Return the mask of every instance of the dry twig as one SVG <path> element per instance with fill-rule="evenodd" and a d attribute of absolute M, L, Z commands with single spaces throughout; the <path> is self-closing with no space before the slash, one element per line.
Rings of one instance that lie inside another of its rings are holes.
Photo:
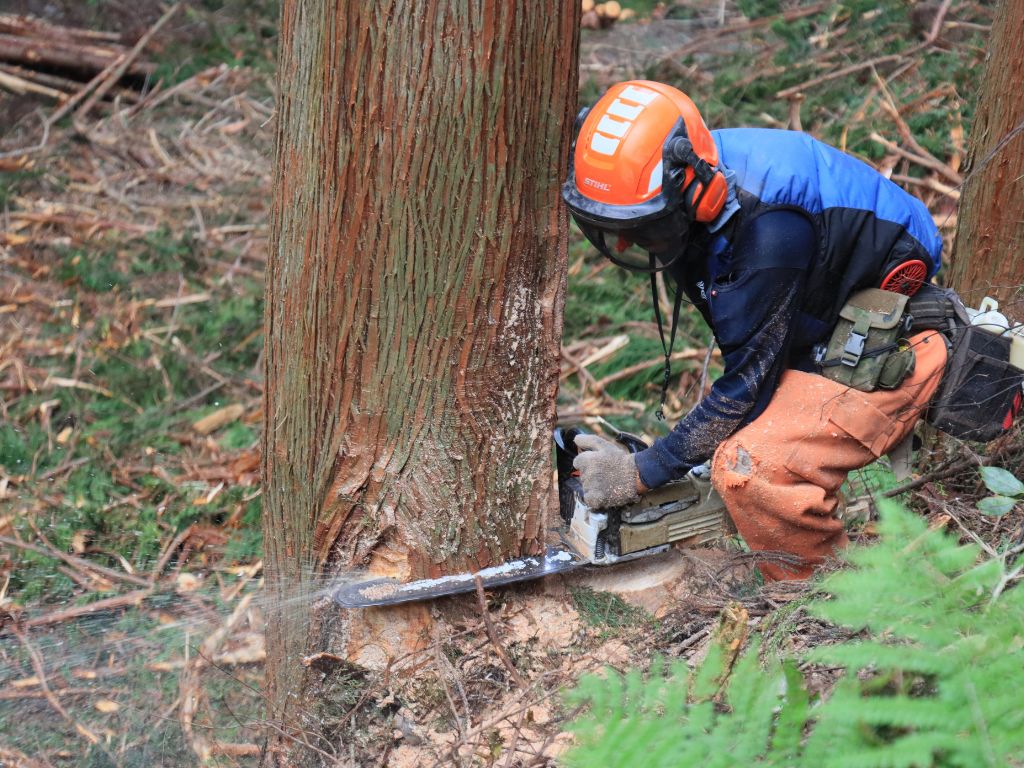
<path fill-rule="evenodd" d="M 474 578 L 479 609 L 484 622 L 486 632 L 499 658 L 510 674 L 517 687 L 525 689 L 526 683 L 519 672 L 515 667 L 498 638 L 489 615 L 482 580 L 477 574 Z"/>
<path fill-rule="evenodd" d="M 43 539 L 47 546 L 43 547 L 19 540 L 4 536 L 0 536 L 0 544 L 35 552 L 42 555 L 63 561 L 74 568 L 90 570 L 108 578 L 148 588 L 152 586 L 150 582 L 139 577 L 117 571 L 65 553 L 53 548 Z"/>
<path fill-rule="evenodd" d="M 66 721 L 73 726 L 76 732 L 92 745 L 100 745 L 100 737 L 79 722 L 65 709 L 56 695 L 49 686 L 42 657 L 38 650 L 32 645 L 27 635 L 17 622 L 12 622 L 12 631 L 22 644 L 28 654 L 38 680 L 38 684 L 51 707 Z"/>
<path fill-rule="evenodd" d="M 776 98 L 783 99 L 788 99 L 792 96 L 801 92 L 833 80 L 871 68 L 904 60 L 931 46 L 937 39 L 946 15 L 953 0 L 944 0 L 937 12 L 930 30 L 928 34 L 922 42 L 899 54 L 891 54 L 875 57 L 819 76 L 776 93 Z"/>
<path fill-rule="evenodd" d="M 194 728 L 194 720 L 200 704 L 204 697 L 200 677 L 202 671 L 216 655 L 220 647 L 246 614 L 253 597 L 252 592 L 243 597 L 223 625 L 208 636 L 200 646 L 194 659 L 185 666 L 179 680 L 180 705 L 179 712 L 179 720 L 184 736 L 197 756 L 204 762 L 216 754 L 225 754 L 222 749 L 231 749 L 237 745 L 222 744 L 210 740 Z"/>
<path fill-rule="evenodd" d="M 147 31 L 130 50 L 120 56 L 94 81 L 96 84 L 93 92 L 75 112 L 73 119 L 77 127 L 95 105 L 123 75 L 156 33 L 178 10 L 182 6 L 179 1 L 169 8 Z"/>

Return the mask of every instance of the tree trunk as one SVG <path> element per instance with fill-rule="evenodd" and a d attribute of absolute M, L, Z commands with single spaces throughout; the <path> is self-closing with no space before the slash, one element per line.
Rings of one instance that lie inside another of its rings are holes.
<path fill-rule="evenodd" d="M 993 24 L 992 40 L 970 137 L 968 174 L 960 204 L 956 240 L 949 283 L 974 307 L 984 295 L 991 295 L 1000 300 L 1001 311 L 1018 322 L 1024 322 L 1024 226 L 1021 219 L 1024 202 L 1024 103 L 1019 88 L 1024 79 L 1024 0 L 1003 0 Z"/>
<path fill-rule="evenodd" d="M 412 1 L 284 0 L 281 18 L 277 155 L 267 285 L 263 466 L 265 555 L 269 593 L 282 609 L 267 625 L 269 717 L 289 735 L 271 732 L 272 765 L 318 764 L 314 753 L 338 743 L 337 691 L 319 665 L 302 666 L 305 655 L 326 650 L 364 666 L 380 666 L 423 643 L 416 624 L 428 618 L 423 607 L 343 612 L 318 593 L 331 578 L 355 568 L 404 580 L 478 568 L 540 548 L 540 530 L 553 500 L 550 461 L 566 258 L 566 219 L 558 194 L 568 152 L 576 95 L 578 5 L 536 0 Z"/>

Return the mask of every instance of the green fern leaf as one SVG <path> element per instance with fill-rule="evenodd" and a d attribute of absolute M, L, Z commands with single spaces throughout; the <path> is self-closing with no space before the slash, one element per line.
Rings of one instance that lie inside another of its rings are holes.
<path fill-rule="evenodd" d="M 565 765 L 581 767 L 706 768 L 765 765 L 801 768 L 946 768 L 1024 765 L 1024 707 L 1020 704 L 1024 678 L 1024 589 L 1007 587 L 1009 567 L 999 559 L 979 561 L 979 548 L 962 545 L 948 533 L 928 530 L 922 519 L 888 503 L 883 508 L 879 544 L 851 552 L 852 568 L 830 575 L 821 586 L 821 594 L 806 606 L 807 613 L 854 630 L 867 629 L 869 636 L 817 648 L 804 655 L 807 661 L 845 667 L 848 672 L 822 701 L 813 705 L 795 660 L 757 659 L 761 649 L 756 638 L 736 661 L 727 677 L 724 651 L 714 642 L 704 663 L 694 674 L 678 662 L 666 673 L 659 661 L 646 676 L 636 672 L 582 680 L 568 701 L 589 704 L 589 709 L 572 726 L 578 743 L 565 759 Z"/>

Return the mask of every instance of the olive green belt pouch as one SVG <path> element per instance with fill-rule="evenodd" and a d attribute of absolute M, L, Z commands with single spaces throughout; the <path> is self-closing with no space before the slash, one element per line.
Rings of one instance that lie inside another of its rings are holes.
<path fill-rule="evenodd" d="M 858 390 L 868 392 L 878 389 L 895 389 L 913 371 L 915 362 L 914 352 L 905 338 L 910 327 L 911 317 L 905 312 L 908 296 L 875 288 L 856 292 L 841 309 L 839 320 L 826 348 L 817 354 L 818 371 L 828 378 Z"/>

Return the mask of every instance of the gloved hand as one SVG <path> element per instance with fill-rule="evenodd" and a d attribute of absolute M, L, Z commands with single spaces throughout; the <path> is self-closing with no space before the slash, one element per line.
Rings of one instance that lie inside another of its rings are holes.
<path fill-rule="evenodd" d="M 594 509 L 620 506 L 638 500 L 638 472 L 633 455 L 617 443 L 589 433 L 575 437 L 575 444 L 580 450 L 573 463 L 574 468 L 579 470 L 585 504 Z"/>

